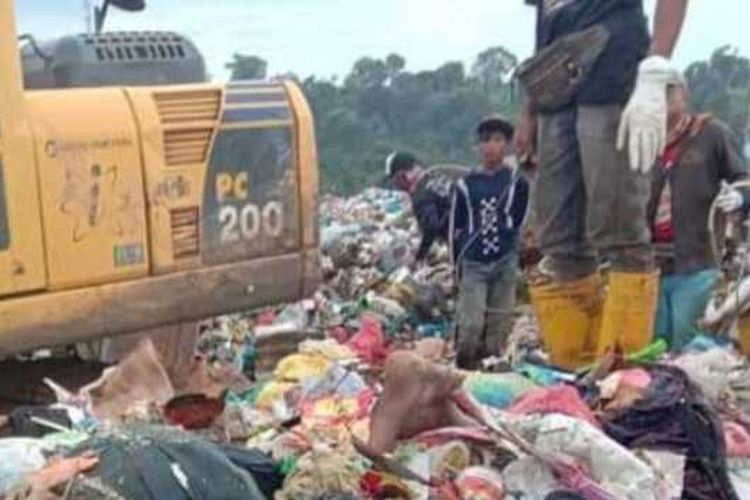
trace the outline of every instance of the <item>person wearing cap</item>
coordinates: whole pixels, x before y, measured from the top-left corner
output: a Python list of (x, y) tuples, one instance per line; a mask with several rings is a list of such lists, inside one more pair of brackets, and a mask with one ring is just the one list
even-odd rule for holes
[(748, 191), (734, 188), (728, 184), (747, 178), (746, 167), (738, 144), (731, 130), (725, 125), (708, 114), (691, 114), (688, 105), (688, 89), (682, 75), (675, 70), (670, 77), (668, 91), (667, 146), (652, 172), (652, 193), (648, 208), (648, 219), (651, 225), (656, 256), (661, 272), (660, 291), (655, 331), (656, 337), (665, 339), (675, 352), (684, 348), (692, 338), (701, 333), (698, 323), (703, 314), (720, 275), (713, 257), (707, 225), (712, 202), (726, 215), (748, 206)]
[(450, 193), (454, 181), (462, 177), (468, 173), (468, 169), (457, 166), (438, 166), (426, 169), (422, 167), (414, 155), (405, 151), (396, 151), (387, 157), (385, 163), (386, 175), (396, 188), (409, 194), (412, 202), (412, 207), (421, 235), (421, 241), (415, 257), (416, 262), (422, 262), (426, 260), (435, 241), (448, 241), (449, 225)]
[(482, 359), (492, 356), (502, 356), (512, 327), (519, 263), (520, 230), (525, 219), (529, 196), (529, 185), (518, 169), (507, 166), (505, 160), (513, 135), (513, 126), (501, 116), (490, 116), (480, 122), (476, 131), (481, 165), (466, 177), (457, 181), (453, 192), (451, 214), (460, 272), (459, 296), (457, 309), (458, 335), (456, 346), (458, 367), (464, 369), (478, 369)]
[[(657, 0), (652, 37), (650, 33), (643, 0), (524, 0), (536, 8), (536, 60), (539, 70), (526, 86), (526, 104), (518, 122), (515, 144), (518, 157), (536, 156), (539, 163), (534, 200), (539, 243), (544, 257), (529, 289), (544, 343), (553, 363), (570, 369), (584, 366), (613, 349), (636, 353), (652, 342), (659, 278), (654, 259), (646, 213), (650, 190), (650, 170), (666, 145), (667, 81), (672, 67), (670, 59), (680, 34), (689, 0)], [(608, 262), (607, 288), (603, 287), (598, 263)], [(560, 58), (544, 57), (552, 52)], [(556, 62), (569, 61), (562, 67)]]

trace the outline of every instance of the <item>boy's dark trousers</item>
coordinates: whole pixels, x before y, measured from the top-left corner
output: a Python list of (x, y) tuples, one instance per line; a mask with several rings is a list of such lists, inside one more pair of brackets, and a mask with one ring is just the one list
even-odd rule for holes
[(458, 329), (457, 350), (457, 364), (459, 368), (470, 370), (478, 369), (482, 359), (491, 356), (499, 356), (503, 354), (512, 328), (516, 294), (516, 287), (518, 268), (518, 256), (516, 252), (512, 252), (496, 262), (485, 263), (470, 261), (464, 261), (461, 266), (461, 279), (459, 287), (459, 298), (457, 308)]

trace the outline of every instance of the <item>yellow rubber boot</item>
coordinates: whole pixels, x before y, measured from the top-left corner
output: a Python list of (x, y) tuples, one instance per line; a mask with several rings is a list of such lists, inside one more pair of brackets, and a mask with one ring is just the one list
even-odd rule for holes
[(619, 346), (627, 353), (637, 352), (648, 346), (653, 340), (655, 316), (657, 311), (659, 278), (658, 272), (635, 273), (609, 272), (608, 288), (597, 345), (597, 356), (601, 356), (614, 347)]
[(530, 295), (538, 320), (544, 345), (551, 358), (552, 363), (563, 368), (573, 370), (592, 363), (596, 352), (596, 337), (599, 330), (602, 307), (602, 290), (598, 273), (582, 279), (566, 283), (553, 283), (530, 287)]

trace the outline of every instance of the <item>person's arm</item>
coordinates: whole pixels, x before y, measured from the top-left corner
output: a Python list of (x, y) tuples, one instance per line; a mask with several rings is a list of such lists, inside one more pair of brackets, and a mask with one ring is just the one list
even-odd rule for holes
[(416, 257), (416, 261), (421, 261), (426, 258), (437, 236), (440, 232), (444, 225), (444, 221), (440, 213), (439, 208), (431, 194), (416, 207), (415, 213), (422, 236), (421, 242)]
[(652, 42), (649, 54), (651, 56), (661, 56), (670, 60), (679, 38), (687, 11), (688, 0), (658, 0), (656, 8)]
[(453, 263), (457, 264), (456, 260), (463, 251), (463, 247), (466, 241), (467, 220), (468, 216), (466, 208), (466, 202), (463, 191), (459, 188), (459, 184), (464, 183), (460, 179), (451, 187), (451, 208), (450, 216), (451, 224), (449, 237), (450, 241), (450, 247), (454, 261)]
[[(720, 178), (728, 183), (732, 183), (743, 180), (750, 180), (746, 163), (743, 157), (740, 145), (734, 133), (726, 126), (721, 123), (718, 127), (719, 138), (717, 143), (716, 159), (719, 165)], [(746, 210), (750, 208), (750, 187), (743, 187), (736, 190), (742, 195), (742, 209)]]
[(523, 105), (514, 134), (513, 140), (513, 144), (519, 164), (524, 167), (533, 166), (536, 148), (537, 117), (531, 106), (527, 98)]
[(524, 224), (528, 210), (529, 202), (529, 184), (524, 177), (518, 179), (516, 188), (516, 192), (511, 209), (511, 215), (513, 222), (514, 229), (520, 230)]

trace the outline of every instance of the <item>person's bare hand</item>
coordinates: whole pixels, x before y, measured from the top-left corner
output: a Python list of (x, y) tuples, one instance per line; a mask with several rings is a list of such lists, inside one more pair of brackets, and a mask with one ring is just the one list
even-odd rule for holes
[(514, 146), (518, 160), (520, 164), (527, 163), (533, 160), (535, 155), (536, 141), (535, 142), (537, 123), (536, 116), (528, 110), (524, 110), (520, 117), (515, 130), (514, 139)]

